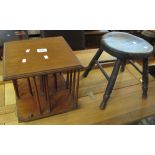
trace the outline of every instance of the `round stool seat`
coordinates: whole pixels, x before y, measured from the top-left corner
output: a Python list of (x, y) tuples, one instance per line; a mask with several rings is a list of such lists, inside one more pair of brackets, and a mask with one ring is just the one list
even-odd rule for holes
[(141, 58), (148, 57), (151, 53), (152, 55), (153, 50), (153, 46), (143, 39), (128, 33), (122, 32), (111, 32), (104, 35), (101, 40), (101, 48), (113, 56), (120, 58)]

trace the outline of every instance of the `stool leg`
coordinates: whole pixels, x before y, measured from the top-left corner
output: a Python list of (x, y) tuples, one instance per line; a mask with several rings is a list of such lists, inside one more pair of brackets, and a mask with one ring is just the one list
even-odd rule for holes
[(124, 72), (126, 64), (126, 60), (124, 60), (121, 67), (121, 72)]
[(100, 105), (100, 108), (103, 109), (105, 108), (108, 100), (110, 96), (112, 91), (117, 77), (120, 67), (122, 63), (123, 62), (119, 59), (118, 58), (115, 64), (111, 75), (106, 89), (105, 93), (103, 97), (103, 100)]
[(148, 58), (144, 58), (146, 59), (143, 59), (143, 69), (142, 82), (142, 86), (143, 92), (142, 96), (143, 98), (147, 98), (148, 84)]
[(83, 77), (87, 77), (90, 71), (93, 67), (95, 64), (96, 60), (98, 60), (103, 51), (103, 49), (99, 48), (97, 52), (89, 64), (83, 75)]

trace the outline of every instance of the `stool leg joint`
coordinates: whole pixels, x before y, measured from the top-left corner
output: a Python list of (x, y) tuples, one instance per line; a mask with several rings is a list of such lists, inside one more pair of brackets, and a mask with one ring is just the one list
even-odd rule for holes
[(96, 63), (99, 68), (107, 80), (108, 82), (109, 80), (110, 79), (108, 75), (99, 62), (99, 61), (96, 60)]
[(96, 60), (98, 60), (103, 51), (103, 49), (99, 48), (97, 52), (89, 64), (85, 71), (83, 75), (83, 77), (87, 77), (91, 69), (94, 67)]
[(116, 81), (119, 70), (122, 63), (122, 60), (118, 59), (117, 60), (115, 64), (109, 80), (108, 84), (106, 88), (105, 93), (103, 97), (103, 101), (101, 102), (100, 107), (101, 109), (105, 109), (105, 108), (107, 104), (107, 102), (110, 96), (114, 86), (115, 82)]

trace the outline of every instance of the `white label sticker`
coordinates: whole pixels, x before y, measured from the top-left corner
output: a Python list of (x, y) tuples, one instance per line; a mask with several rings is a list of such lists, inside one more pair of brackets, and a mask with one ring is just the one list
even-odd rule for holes
[(45, 48), (41, 48), (43, 49), (37, 49), (37, 51), (38, 53), (47, 52), (47, 49)]
[(44, 59), (48, 59), (48, 55), (44, 55)]
[(26, 59), (24, 59), (26, 58), (22, 59), (22, 63), (26, 63)]
[(30, 49), (26, 49), (26, 53), (29, 53), (30, 51)]

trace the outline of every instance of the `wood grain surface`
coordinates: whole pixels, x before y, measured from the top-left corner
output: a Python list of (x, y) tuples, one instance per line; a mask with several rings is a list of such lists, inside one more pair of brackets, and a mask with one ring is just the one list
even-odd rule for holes
[[(113, 92), (107, 107), (104, 111), (99, 109), (99, 105), (102, 99), (104, 90), (106, 85), (106, 81), (98, 69), (94, 69), (89, 75), (88, 78), (84, 79), (80, 76), (79, 98), (78, 102), (79, 106), (76, 110), (61, 114), (25, 123), (18, 123), (16, 111), (16, 105), (11, 103), (15, 103), (15, 99), (12, 94), (12, 85), (8, 83), (4, 84), (5, 91), (6, 97), (4, 101), (5, 105), (0, 108), (0, 124), (4, 124), (8, 125), (13, 124), (56, 124), (130, 124), (133, 122), (152, 115), (155, 115), (155, 94), (154, 96), (155, 88), (155, 82), (154, 78), (150, 76), (148, 95), (147, 100), (142, 99), (142, 93), (141, 82), (140, 80), (141, 76), (134, 69), (131, 65), (127, 65), (126, 69), (124, 73), (120, 73), (118, 78)], [(84, 54), (82, 50), (75, 53), (81, 62), (87, 66), (86, 62), (90, 62), (89, 61), (96, 51), (96, 49), (92, 50), (86, 50)], [(106, 69), (109, 74), (113, 67), (108, 67), (104, 69)], [(101, 56), (107, 59), (108, 55), (105, 53)], [(87, 54), (89, 55), (87, 58)], [(9, 99), (6, 98), (13, 98)]]
[[(82, 67), (80, 63), (76, 57), (75, 57), (74, 53), (66, 42), (62, 37), (50, 37), (48, 38), (32, 40), (25, 40), (8, 42), (4, 44), (4, 74), (4, 80), (10, 80), (12, 79), (25, 77), (37, 75), (50, 73), (63, 71), (66, 70), (81, 68)], [(41, 49), (46, 47), (47, 51), (47, 52), (38, 53), (36, 49)], [(30, 49), (30, 53), (26, 53), (26, 49)], [(25, 63), (22, 62), (23, 59), (27, 59)], [(48, 59), (45, 59), (44, 56), (48, 56)]]

